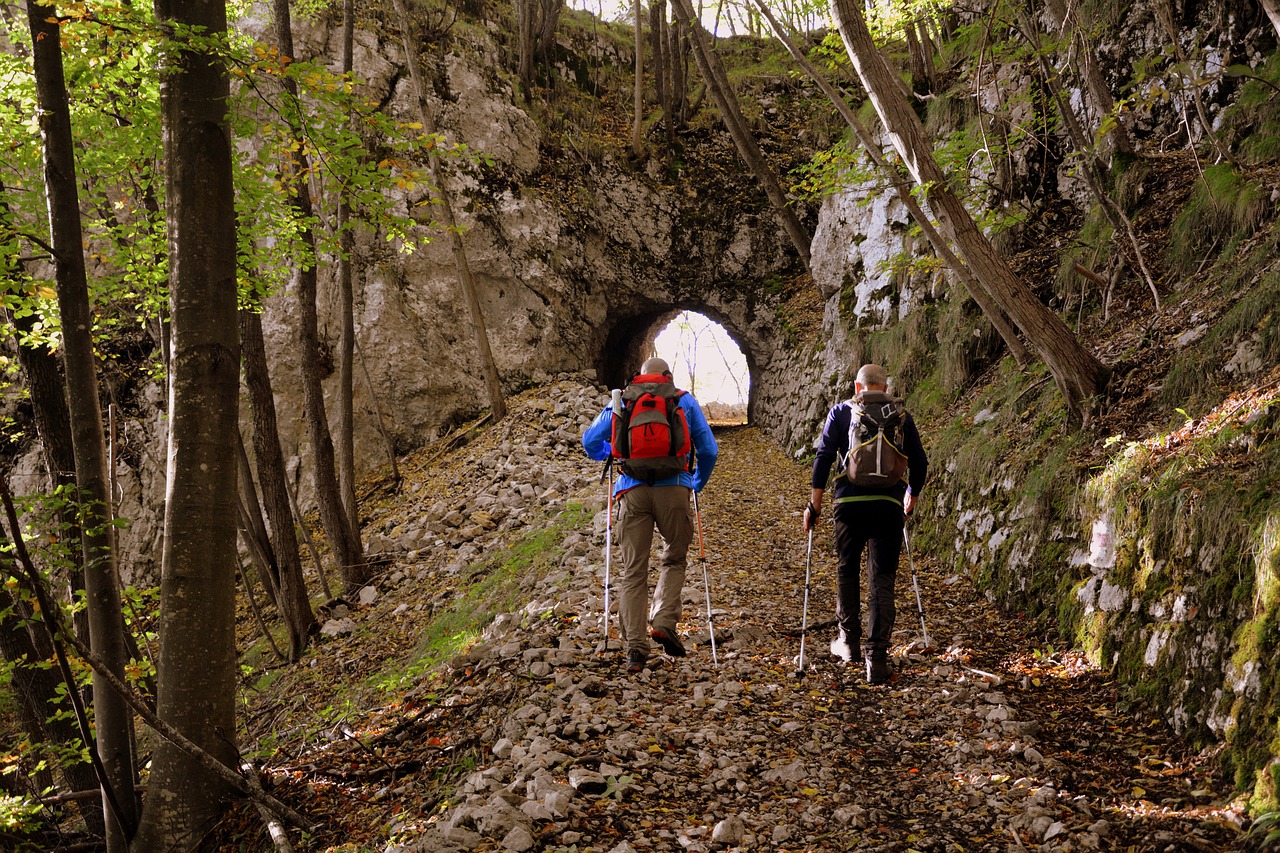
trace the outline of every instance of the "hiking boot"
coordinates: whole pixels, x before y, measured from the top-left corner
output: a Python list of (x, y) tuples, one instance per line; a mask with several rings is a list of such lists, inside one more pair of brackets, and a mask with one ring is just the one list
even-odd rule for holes
[(634, 650), (627, 653), (627, 671), (631, 673), (637, 673), (642, 672), (646, 665), (647, 661), (647, 655), (641, 651)]
[(830, 651), (832, 655), (840, 659), (845, 663), (862, 663), (862, 657), (859, 645), (856, 640), (851, 644), (847, 636), (842, 631), (830, 642)]
[(652, 639), (661, 645), (667, 655), (674, 657), (684, 657), (687, 652), (673, 629), (655, 628), (650, 628), (649, 635)]
[(886, 683), (890, 680), (891, 672), (887, 660), (887, 654), (882, 650), (872, 650), (867, 659), (867, 680), (870, 685), (881, 685)]

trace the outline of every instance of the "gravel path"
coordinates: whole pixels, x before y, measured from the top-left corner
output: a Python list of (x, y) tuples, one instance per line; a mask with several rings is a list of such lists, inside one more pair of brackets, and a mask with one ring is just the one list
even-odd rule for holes
[[(719, 663), (712, 661), (697, 544), (690, 564), (681, 632), (691, 653), (684, 659), (667, 658), (656, 646), (643, 673), (626, 674), (615, 619), (607, 648), (602, 639), (604, 504), (598, 466), (575, 453), (570, 439), (595, 412), (577, 400), (604, 400), (603, 393), (562, 382), (540, 406), (550, 440), (535, 444), (510, 434), (483, 450), (489, 473), (529, 467), (519, 454), (540, 458), (543, 483), (526, 490), (534, 502), (581, 500), (596, 511), (594, 527), (566, 537), (560, 567), (529, 583), (522, 608), (497, 616), (480, 641), (443, 669), (453, 695), (441, 706), (423, 703), (422, 687), (365, 723), (381, 761), (404, 772), (364, 781), (364, 800), (391, 804), (389, 827), (377, 846), (396, 851), (812, 851), (1239, 850), (1241, 813), (1229, 804), (1210, 757), (1191, 754), (1139, 708), (1127, 707), (1105, 673), (986, 603), (951, 567), (952, 554), (914, 553), (931, 644), (924, 645), (906, 557), (902, 564), (891, 684), (869, 687), (862, 672), (830, 656), (835, 587), (829, 518), (815, 535), (805, 676), (796, 677), (806, 557), (799, 512), (808, 493), (808, 471), (751, 427), (718, 428), (722, 460), (700, 503)], [(424, 796), (447, 773), (431, 755), (459, 743), (470, 749), (466, 769), (446, 768), (460, 782), (444, 796)], [(460, 557), (446, 570), (430, 569), (426, 549), (400, 556), (395, 578), (426, 578), (466, 570)], [(474, 477), (463, 472), (450, 481), (485, 504), (459, 510), (471, 520), (503, 519)], [(472, 553), (502, 548), (503, 522), (490, 540), (477, 535)], [(375, 606), (405, 610), (404, 596), (393, 591)]]

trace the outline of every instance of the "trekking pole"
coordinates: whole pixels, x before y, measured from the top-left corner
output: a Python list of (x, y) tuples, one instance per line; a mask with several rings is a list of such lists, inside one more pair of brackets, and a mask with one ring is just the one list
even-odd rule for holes
[(610, 571), (612, 544), (613, 473), (612, 457), (606, 461), (601, 481), (608, 479), (607, 505), (606, 548), (606, 560), (604, 584), (603, 623), (605, 651), (608, 651), (609, 629), (610, 592)]
[(810, 527), (808, 531), (808, 541), (805, 576), (802, 616), (802, 626), (800, 652), (796, 660), (797, 666), (795, 673), (795, 678), (803, 678), (808, 665), (805, 656), (805, 643), (807, 631), (807, 611), (809, 601), (813, 538), (814, 528)]
[(913, 585), (921, 624), (925, 648), (931, 647), (931, 643), (925, 622), (925, 617), (916, 573), (907, 530), (907, 526), (904, 520), (903, 534), (911, 569)]
[(708, 574), (706, 564), (705, 547), (697, 491), (693, 495), (699, 542), (699, 559), (701, 563), (704, 580), (708, 621), (708, 627), (713, 658), (713, 663), (718, 665), (718, 659), (714, 632)]

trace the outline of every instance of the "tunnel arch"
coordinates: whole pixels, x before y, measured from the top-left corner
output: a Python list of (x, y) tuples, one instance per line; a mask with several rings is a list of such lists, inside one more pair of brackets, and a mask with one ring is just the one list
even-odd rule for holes
[(622, 388), (644, 360), (653, 350), (657, 336), (684, 310), (697, 313), (720, 325), (741, 352), (747, 364), (748, 380), (747, 411), (750, 422), (756, 394), (756, 356), (749, 340), (725, 314), (702, 302), (692, 301), (681, 301), (669, 304), (621, 313), (610, 318), (604, 334), (601, 347), (595, 359), (595, 368), (599, 381), (609, 388)]

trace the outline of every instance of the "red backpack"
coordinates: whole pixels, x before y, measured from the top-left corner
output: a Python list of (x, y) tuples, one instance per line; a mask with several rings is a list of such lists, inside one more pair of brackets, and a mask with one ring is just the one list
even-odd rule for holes
[(612, 457), (621, 460), (621, 470), (636, 479), (651, 485), (660, 480), (673, 477), (691, 468), (692, 446), (687, 421), (679, 400), (686, 392), (678, 390), (667, 376), (660, 374), (641, 374), (632, 378), (622, 393), (622, 411), (613, 414), (611, 439)]

